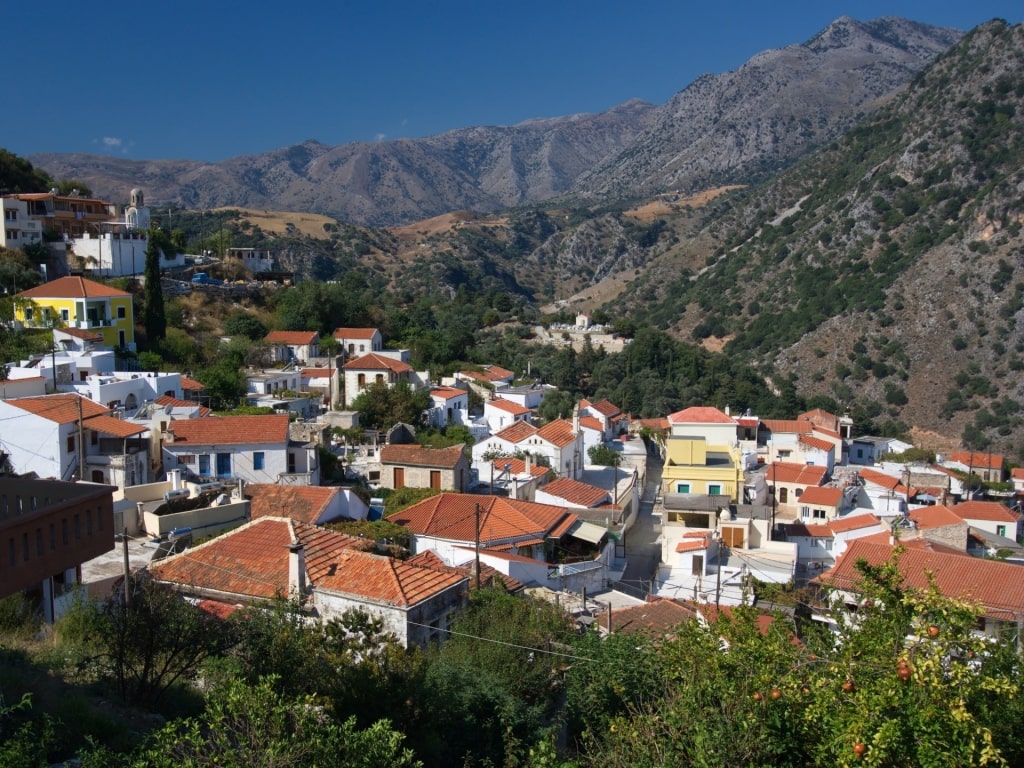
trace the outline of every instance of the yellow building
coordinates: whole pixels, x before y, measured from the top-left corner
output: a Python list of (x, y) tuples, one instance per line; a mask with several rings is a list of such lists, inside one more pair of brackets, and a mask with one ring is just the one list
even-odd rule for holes
[(15, 320), (30, 328), (74, 328), (92, 331), (101, 335), (106, 346), (135, 350), (133, 306), (133, 294), (80, 277), (70, 276), (57, 279), (17, 294), (15, 298)]
[(726, 446), (708, 446), (705, 438), (697, 436), (672, 436), (666, 440), (666, 456), (662, 474), (662, 485), (664, 494), (697, 494), (728, 497), (732, 502), (738, 502), (744, 481), (741, 457), (737, 449)]

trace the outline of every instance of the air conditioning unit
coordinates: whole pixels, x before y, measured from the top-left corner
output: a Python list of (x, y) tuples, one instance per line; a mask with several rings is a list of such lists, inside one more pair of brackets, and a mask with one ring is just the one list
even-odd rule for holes
[(188, 489), (177, 489), (175, 490), (169, 490), (164, 493), (163, 497), (165, 501), (170, 501), (176, 499), (186, 498), (190, 496), (190, 493)]

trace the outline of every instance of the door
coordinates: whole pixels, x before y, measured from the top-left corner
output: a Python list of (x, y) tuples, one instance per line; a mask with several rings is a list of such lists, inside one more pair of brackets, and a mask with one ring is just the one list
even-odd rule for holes
[(441, 471), (430, 470), (430, 488), (432, 489), (441, 490)]
[(217, 477), (227, 477), (232, 474), (231, 467), (231, 453), (217, 453), (216, 455)]
[(787, 503), (788, 497), (788, 490), (785, 486), (779, 489), (779, 503), (783, 504)]
[(400, 467), (395, 467), (393, 471), (393, 485), (394, 489), (405, 488), (404, 475), (404, 468)]
[(210, 469), (210, 456), (207, 454), (199, 455), (199, 462), (198, 464), (200, 476), (208, 476), (211, 474)]

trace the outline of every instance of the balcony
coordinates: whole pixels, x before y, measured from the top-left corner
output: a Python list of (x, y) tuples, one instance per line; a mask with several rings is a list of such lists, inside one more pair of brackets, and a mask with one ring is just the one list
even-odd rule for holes
[(72, 327), (80, 329), (90, 329), (104, 327), (110, 327), (113, 325), (113, 321), (109, 319), (92, 319), (88, 320), (76, 320)]

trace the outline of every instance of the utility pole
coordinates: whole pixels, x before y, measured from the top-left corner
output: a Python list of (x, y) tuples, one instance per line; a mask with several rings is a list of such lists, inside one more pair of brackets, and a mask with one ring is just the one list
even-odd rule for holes
[[(474, 507), (475, 523), (474, 528), (475, 542), (474, 585), (474, 590), (479, 590), (480, 586), (480, 504), (475, 502)], [(493, 463), (492, 465), (492, 473), (493, 471)]]
[(79, 466), (79, 481), (84, 481), (85, 454), (82, 406), (82, 397), (76, 393), (72, 396), (76, 398), (78, 414), (78, 444)]
[(721, 562), (724, 545), (721, 536), (719, 532), (718, 549), (716, 556), (716, 590), (715, 601), (716, 611), (720, 605), (721, 583)]
[(130, 569), (127, 528), (125, 527), (121, 536), (123, 547), (123, 572), (125, 587), (125, 608), (127, 613), (131, 602), (130, 575)]

